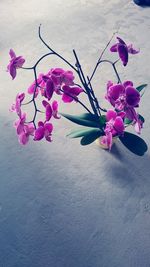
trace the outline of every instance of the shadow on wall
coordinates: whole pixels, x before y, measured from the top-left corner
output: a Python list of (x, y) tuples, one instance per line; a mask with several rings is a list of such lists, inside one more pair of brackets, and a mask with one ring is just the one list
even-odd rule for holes
[(140, 6), (150, 6), (150, 0), (133, 0), (135, 4), (136, 4)]

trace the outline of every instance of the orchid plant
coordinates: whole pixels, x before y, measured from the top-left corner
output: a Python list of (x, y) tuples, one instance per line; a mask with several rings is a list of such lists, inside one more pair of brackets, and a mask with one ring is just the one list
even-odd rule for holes
[[(130, 151), (140, 156), (144, 155), (147, 150), (147, 146), (144, 140), (138, 136), (141, 132), (144, 122), (143, 116), (139, 114), (138, 110), (143, 91), (147, 84), (142, 84), (136, 88), (132, 81), (127, 80), (122, 82), (117, 69), (117, 65), (120, 61), (123, 66), (127, 66), (130, 54), (134, 55), (140, 52), (134, 48), (132, 44), (127, 45), (120, 37), (117, 37), (117, 42), (110, 47), (110, 52), (118, 54), (115, 62), (103, 58), (105, 52), (109, 47), (114, 37), (114, 33), (101, 54), (91, 75), (92, 76), (86, 76), (83, 71), (80, 61), (75, 50), (73, 52), (75, 59), (75, 65), (72, 64), (62, 56), (52, 49), (44, 40), (41, 34), (41, 25), (39, 28), (39, 38), (43, 44), (47, 47), (48, 52), (38, 59), (34, 66), (30, 67), (24, 67), (25, 59), (21, 56), (17, 56), (11, 48), (9, 53), (10, 57), (10, 61), (6, 69), (14, 80), (17, 74), (18, 69), (32, 71), (34, 75), (34, 81), (28, 88), (26, 92), (19, 92), (16, 97), (15, 101), (9, 110), (16, 113), (18, 118), (14, 123), (19, 141), (22, 145), (26, 145), (31, 137), (35, 141), (39, 141), (45, 138), (47, 142), (52, 142), (53, 128), (53, 121), (64, 117), (74, 123), (83, 126), (78, 129), (73, 130), (68, 136), (75, 138), (81, 138), (81, 145), (86, 145), (90, 144), (96, 140), (99, 140), (99, 143), (110, 151), (113, 143), (113, 139), (117, 137)], [(110, 103), (111, 109), (102, 108), (93, 88), (92, 83), (93, 78), (100, 64), (106, 63), (111, 65), (117, 79), (117, 82), (108, 81), (106, 87), (105, 100)], [(59, 67), (49, 69), (47, 73), (37, 73), (37, 66), (44, 58), (53, 55), (59, 58), (70, 67), (66, 70)], [(55, 96), (65, 103), (69, 104), (75, 102), (84, 108), (85, 113), (78, 115), (65, 114), (59, 112), (59, 104)], [(24, 106), (32, 104), (34, 112), (31, 122), (27, 120), (28, 116), (24, 111)], [(79, 98), (82, 93), (90, 104), (90, 108)], [(137, 134), (130, 133), (126, 130), (129, 125), (133, 126)], [(40, 114), (43, 114), (44, 120), (38, 119)], [(79, 78), (80, 84), (75, 82), (76, 76)], [(26, 101), (27, 95), (30, 95), (31, 99)], [(42, 108), (39, 108), (38, 103), (41, 102)]]

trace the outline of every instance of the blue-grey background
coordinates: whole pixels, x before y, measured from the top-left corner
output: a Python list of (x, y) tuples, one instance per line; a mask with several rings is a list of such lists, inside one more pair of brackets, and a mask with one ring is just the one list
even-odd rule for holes
[[(113, 148), (111, 153), (102, 150), (94, 144), (87, 147), (81, 147), (78, 140), (71, 140), (64, 136), (69, 132), (73, 125), (64, 119), (55, 123), (54, 141), (50, 144), (45, 142), (35, 143), (31, 141), (26, 147), (22, 147), (18, 143), (14, 129), (12, 125), (16, 115), (9, 113), (9, 107), (15, 98), (16, 92), (25, 90), (34, 77), (31, 73), (19, 70), (17, 79), (12, 82), (5, 70), (9, 59), (8, 52), (10, 48), (14, 49), (18, 55), (23, 55), (26, 59), (26, 66), (32, 65), (47, 49), (39, 42), (37, 33), (38, 27), (42, 22), (42, 30), (44, 38), (52, 47), (74, 63), (72, 48), (76, 48), (86, 73), (90, 74), (99, 55), (114, 31), (119, 30), (119, 35), (128, 42), (133, 42), (136, 47), (140, 49), (140, 54), (131, 57), (127, 68), (119, 67), (121, 78), (133, 80), (136, 86), (146, 82), (150, 84), (150, 50), (150, 9), (137, 7), (131, 0), (70, 0), (28, 0), (24, 1), (16, 0), (0, 0), (0, 7), (0, 107), (0, 267), (150, 267), (150, 157), (149, 152), (143, 157), (138, 157), (130, 153), (118, 142)], [(145, 115), (146, 121), (142, 136), (150, 146), (150, 91), (149, 86), (142, 100), (140, 113)], [(99, 99), (103, 98), (107, 80), (112, 78), (112, 70), (105, 65), (97, 74), (94, 81), (95, 90)], [(38, 68), (46, 71), (53, 66), (64, 66), (58, 59), (51, 58), (43, 62)], [(81, 107), (76, 104), (62, 105), (61, 109), (66, 112), (79, 113), (83, 111)], [(109, 52), (105, 55), (110, 57)]]

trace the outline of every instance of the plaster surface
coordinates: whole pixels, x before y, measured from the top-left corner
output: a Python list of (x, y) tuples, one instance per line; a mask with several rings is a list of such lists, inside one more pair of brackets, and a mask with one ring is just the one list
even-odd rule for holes
[[(9, 59), (8, 54), (9, 49), (13, 48), (17, 54), (23, 55), (26, 59), (26, 67), (31, 65), (47, 50), (39, 41), (37, 32), (39, 24), (42, 23), (42, 33), (45, 40), (57, 51), (73, 62), (72, 48), (75, 48), (80, 58), (86, 73), (90, 74), (100, 53), (105, 46), (114, 31), (118, 30), (120, 36), (128, 42), (133, 42), (136, 47), (140, 49), (140, 54), (130, 58), (129, 64), (127, 68), (120, 67), (120, 74), (123, 79), (133, 80), (137, 86), (144, 82), (150, 84), (150, 55), (149, 51), (150, 43), (150, 8), (143, 8), (136, 6), (131, 0), (75, 0), (71, 1), (67, 0), (28, 0), (24, 1), (16, 0), (0, 0), (0, 95), (1, 100), (0, 111), (0, 227), (0, 267), (150, 267), (150, 156), (149, 151), (142, 158), (134, 155), (125, 149), (119, 141), (113, 148), (111, 153), (99, 149), (95, 144), (85, 147), (81, 147), (78, 139), (71, 140), (65, 136), (74, 126), (64, 119), (55, 123), (55, 130), (54, 141), (50, 144), (45, 142), (35, 143), (31, 141), (26, 147), (22, 147), (18, 143), (14, 128), (12, 126), (15, 116), (9, 113), (9, 107), (19, 90), (25, 90), (34, 77), (31, 73), (18, 71), (18, 78), (12, 82), (5, 70)], [(140, 111), (145, 117), (146, 121), (142, 136), (150, 146), (150, 91), (148, 87), (142, 100), (143, 104)], [(97, 95), (100, 100), (105, 92), (105, 85), (108, 79), (112, 78), (112, 71), (105, 65), (95, 76), (94, 84)], [(44, 61), (39, 68), (45, 71), (51, 66), (66, 66), (54, 57)], [(62, 111), (76, 113), (84, 112), (77, 104), (68, 105), (62, 105)]]

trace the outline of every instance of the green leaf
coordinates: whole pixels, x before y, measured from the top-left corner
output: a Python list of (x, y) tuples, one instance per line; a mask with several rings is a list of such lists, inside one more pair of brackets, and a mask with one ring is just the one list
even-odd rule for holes
[(99, 131), (98, 133), (98, 131), (94, 133), (90, 133), (88, 134), (83, 137), (82, 138), (80, 142), (82, 146), (83, 144), (83, 146), (91, 144), (93, 142), (99, 137), (103, 135), (102, 132)]
[(97, 117), (95, 115), (88, 113), (83, 114), (79, 115), (72, 115), (68, 114), (60, 113), (62, 116), (71, 121), (74, 123), (85, 126), (90, 127), (99, 128), (100, 126), (100, 124), (98, 120), (97, 122)]
[(147, 84), (143, 84), (135, 88), (139, 91), (140, 93), (146, 86), (147, 88)]
[(128, 125), (132, 123), (132, 120), (130, 120), (127, 118), (125, 118), (124, 121), (124, 123)]
[(70, 134), (66, 135), (72, 138), (78, 138), (84, 136), (86, 136), (90, 134), (101, 133), (101, 131), (97, 129), (93, 128), (89, 129), (85, 128), (81, 129), (79, 129), (73, 130)]
[(124, 145), (127, 148), (133, 153), (139, 156), (143, 156), (145, 152), (146, 152), (148, 148), (147, 145), (143, 139), (138, 136), (128, 132), (124, 132), (124, 136), (120, 136), (119, 138), (120, 140)]
[(99, 117), (96, 116), (96, 115), (89, 113), (84, 113), (77, 116), (81, 118), (81, 119), (93, 121), (93, 120), (97, 122), (98, 122)]
[(106, 116), (105, 115), (101, 115), (99, 118), (100, 126), (103, 127), (105, 125), (106, 121)]

